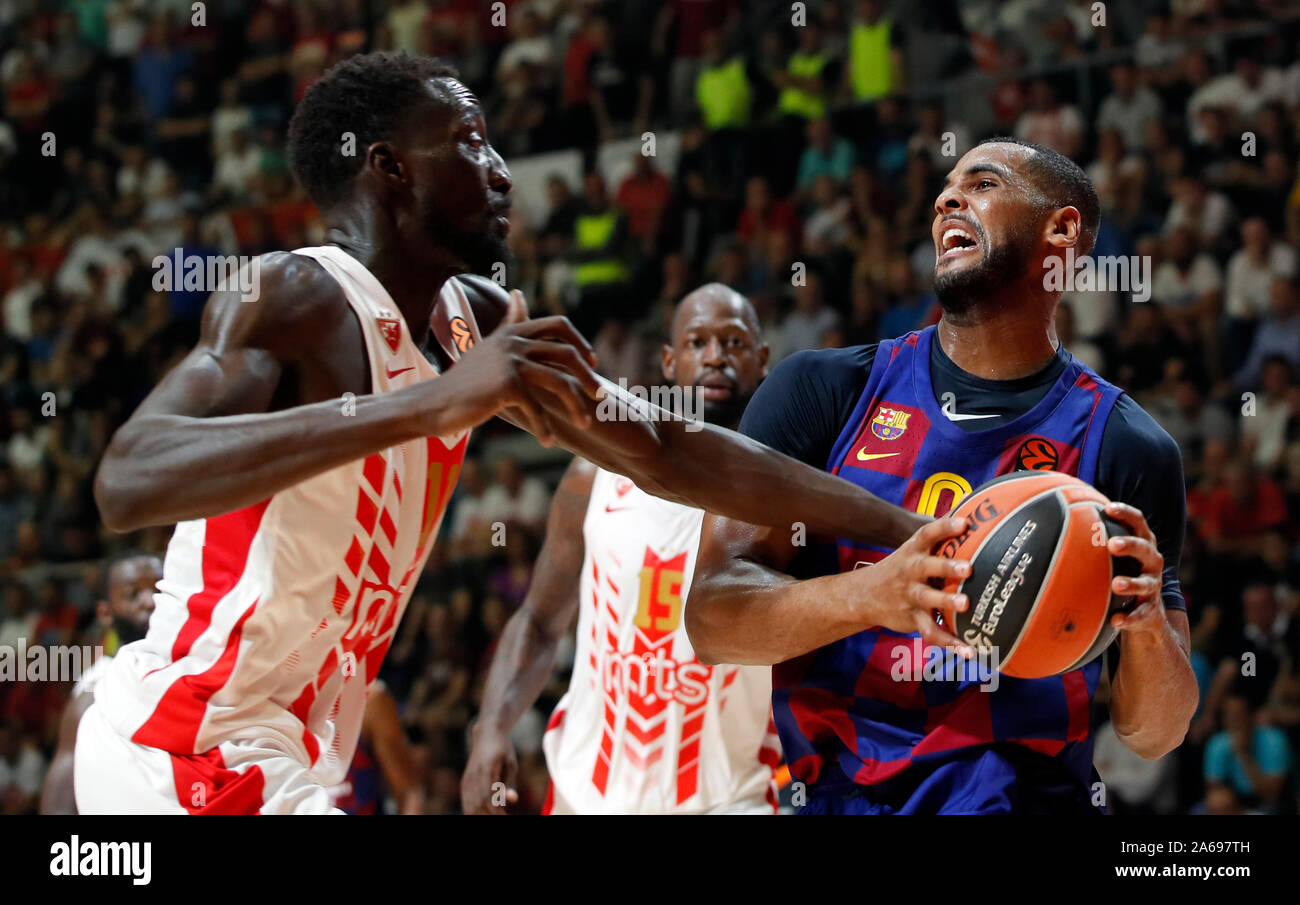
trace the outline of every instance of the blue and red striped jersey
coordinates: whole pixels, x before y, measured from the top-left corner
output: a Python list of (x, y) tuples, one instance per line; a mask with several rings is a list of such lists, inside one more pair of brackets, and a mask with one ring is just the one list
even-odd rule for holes
[[(1100, 677), (1101, 659), (1061, 676), (1035, 680), (997, 676), (996, 690), (981, 689), (988, 674), (974, 675), (951, 654), (922, 643), (919, 636), (881, 629), (864, 631), (773, 668), (774, 713), (785, 755), (794, 776), (812, 785), (853, 783), (863, 787), (886, 782), (912, 766), (938, 767), (995, 743), (1012, 743), (1058, 760), (1068, 773), (1086, 785), (1092, 777), (1091, 700)], [(1025, 412), (990, 429), (967, 431), (943, 413), (931, 383), (933, 327), (879, 344), (865, 387), (834, 444), (825, 468), (888, 501), (936, 517), (947, 513), (971, 490), (996, 476), (1020, 469), (1057, 470), (1093, 483), (1104, 427), (1121, 391), (1071, 357), (1048, 391)], [(839, 541), (835, 547), (841, 572), (879, 562), (890, 550)]]

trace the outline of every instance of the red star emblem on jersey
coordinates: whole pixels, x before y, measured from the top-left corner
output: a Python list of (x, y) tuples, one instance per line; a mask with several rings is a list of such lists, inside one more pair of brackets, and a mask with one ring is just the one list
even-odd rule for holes
[(376, 322), (381, 334), (389, 348), (396, 354), (399, 348), (401, 337), (401, 322), (398, 318), (377, 317)]

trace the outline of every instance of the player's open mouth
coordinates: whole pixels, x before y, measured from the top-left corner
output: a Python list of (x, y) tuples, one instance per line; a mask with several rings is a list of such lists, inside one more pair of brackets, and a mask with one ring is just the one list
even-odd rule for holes
[(979, 246), (978, 241), (972, 231), (964, 227), (956, 226), (949, 226), (944, 231), (941, 237), (941, 246), (940, 259), (947, 259), (975, 252)]

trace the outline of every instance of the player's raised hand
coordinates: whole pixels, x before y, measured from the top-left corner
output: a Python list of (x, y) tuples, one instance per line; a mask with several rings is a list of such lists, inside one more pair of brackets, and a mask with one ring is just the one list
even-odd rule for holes
[(507, 813), (506, 806), (519, 800), (515, 786), (518, 766), (515, 749), (507, 734), (495, 731), (486, 731), (480, 723), (472, 733), (472, 747), (461, 782), (462, 813), (503, 815)]
[(545, 446), (554, 443), (554, 419), (563, 419), (582, 429), (590, 426), (592, 401), (599, 399), (600, 384), (591, 368), (596, 359), (589, 344), (565, 317), (555, 316), (529, 320), (522, 293), (512, 291), (504, 320), (489, 336), (466, 351), (461, 360), (440, 379), (454, 382), (464, 404), (472, 409), (474, 424), (507, 410)]
[(935, 587), (952, 578), (961, 579), (969, 576), (971, 567), (968, 562), (936, 556), (932, 551), (943, 541), (961, 534), (967, 527), (961, 518), (944, 518), (928, 523), (919, 529), (901, 546), (877, 564), (845, 573), (844, 579), (855, 583), (863, 608), (864, 628), (879, 626), (899, 632), (919, 632), (925, 642), (943, 647), (968, 658), (974, 655), (974, 649), (938, 624), (935, 617), (936, 612), (943, 614), (945, 626), (955, 625), (955, 613), (966, 609), (970, 604), (965, 594), (949, 594)]

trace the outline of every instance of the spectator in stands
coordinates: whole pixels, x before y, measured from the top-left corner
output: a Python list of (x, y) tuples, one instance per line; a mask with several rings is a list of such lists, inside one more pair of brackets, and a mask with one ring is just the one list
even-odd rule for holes
[(823, 117), (808, 121), (807, 132), (808, 144), (799, 162), (796, 186), (800, 193), (805, 196), (811, 191), (814, 181), (821, 176), (829, 176), (838, 187), (847, 184), (855, 161), (853, 146), (850, 142), (834, 134), (828, 121)]
[(1157, 94), (1148, 87), (1141, 84), (1138, 70), (1132, 63), (1125, 61), (1111, 68), (1109, 72), (1113, 91), (1102, 101), (1096, 119), (1097, 128), (1101, 130), (1113, 129), (1119, 133), (1125, 147), (1136, 150), (1144, 147), (1147, 123), (1160, 119), (1163, 113), (1163, 106)]
[(46, 762), (33, 740), (25, 736), (20, 726), (13, 722), (0, 723), (0, 815), (35, 814), (44, 777)]
[(1058, 99), (1056, 90), (1047, 78), (1038, 78), (1031, 83), (1029, 95), (1029, 108), (1017, 121), (1014, 133), (1016, 137), (1050, 147), (1069, 157), (1076, 157), (1082, 149), (1084, 136), (1084, 123), (1077, 107), (1063, 103)]
[(1233, 692), (1224, 697), (1222, 705), (1223, 730), (1209, 740), (1205, 751), (1206, 811), (1211, 814), (1277, 813), (1283, 808), (1282, 795), (1293, 774), (1293, 762), (1286, 736), (1280, 729), (1256, 724), (1256, 708), (1247, 696), (1239, 692)]
[(849, 30), (847, 59), (844, 68), (844, 95), (858, 103), (870, 102), (895, 93), (902, 88), (904, 79), (903, 52), (903, 34), (878, 0), (859, 0), (854, 5), (854, 14)]
[(543, 484), (535, 477), (524, 475), (515, 459), (506, 455), (497, 461), (494, 471), (496, 481), (485, 493), (483, 499), (483, 515), (491, 522), (503, 523), (506, 527), (508, 544), (508, 531), (521, 530), (529, 533), (534, 537), (540, 537), (544, 528), (549, 506), (549, 495)]
[(1293, 279), (1273, 279), (1269, 314), (1261, 322), (1256, 332), (1246, 361), (1235, 376), (1235, 385), (1244, 390), (1252, 389), (1257, 385), (1264, 361), (1277, 354), (1287, 360), (1293, 368), (1300, 368), (1300, 301), (1297, 297), (1297, 282)]

